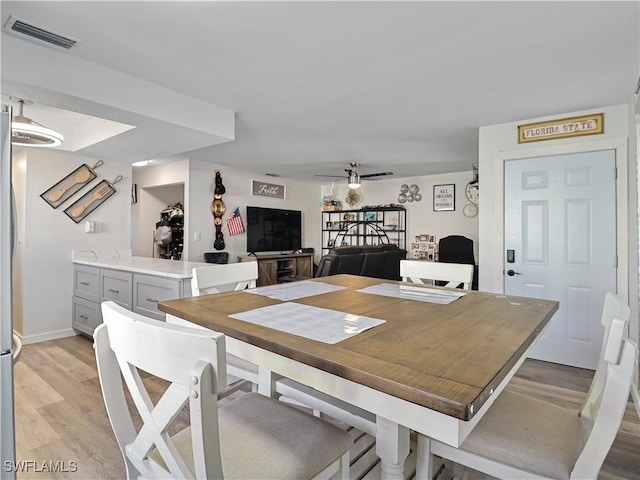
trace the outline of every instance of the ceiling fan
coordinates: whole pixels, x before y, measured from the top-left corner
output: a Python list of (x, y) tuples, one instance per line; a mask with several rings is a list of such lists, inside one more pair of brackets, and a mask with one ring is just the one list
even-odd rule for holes
[[(350, 162), (351, 169), (344, 169), (347, 174), (346, 181), (347, 179), (347, 185), (349, 188), (356, 189), (361, 187), (361, 179), (372, 180), (378, 180), (374, 177), (379, 177), (393, 175), (393, 172), (382, 172), (367, 174), (359, 175), (356, 170), (360, 164), (357, 162)], [(333, 177), (344, 178), (344, 175), (324, 175), (316, 174), (316, 176), (329, 177)]]

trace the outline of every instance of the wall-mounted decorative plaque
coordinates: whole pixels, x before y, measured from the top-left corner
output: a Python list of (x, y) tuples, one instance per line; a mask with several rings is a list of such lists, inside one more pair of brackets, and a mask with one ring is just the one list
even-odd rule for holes
[(518, 143), (524, 143), (562, 138), (600, 134), (604, 133), (604, 113), (594, 114), (535, 123), (527, 124), (518, 126)]
[(77, 192), (83, 187), (89, 183), (97, 177), (95, 170), (104, 163), (101, 159), (92, 168), (85, 164), (77, 168), (40, 195), (51, 207), (56, 208)]
[(63, 211), (76, 223), (80, 222), (117, 191), (113, 185), (124, 178), (119, 174), (112, 182), (105, 180), (100, 181), (97, 185), (87, 192)]
[(274, 198), (285, 199), (285, 186), (271, 183), (252, 180), (252, 195), (257, 196), (262, 196)]

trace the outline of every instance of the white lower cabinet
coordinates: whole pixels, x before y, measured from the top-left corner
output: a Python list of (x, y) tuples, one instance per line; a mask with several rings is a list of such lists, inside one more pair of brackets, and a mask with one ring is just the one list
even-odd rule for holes
[(102, 322), (101, 311), (101, 302), (111, 300), (128, 309), (145, 316), (160, 320), (165, 320), (165, 314), (159, 311), (157, 307), (160, 301), (190, 296), (190, 278), (175, 278), (162, 275), (140, 274), (129, 271), (74, 264), (74, 295), (72, 299), (72, 327), (83, 334), (92, 335), (96, 327)]
[(100, 307), (99, 303), (87, 300), (73, 295), (72, 306), (72, 322), (73, 328), (87, 335), (92, 335), (94, 330), (102, 321)]
[(101, 296), (100, 301), (102, 302), (111, 300), (125, 308), (132, 310), (132, 273), (100, 268), (100, 274)]
[(165, 314), (159, 311), (157, 307), (160, 301), (182, 297), (182, 287), (181, 282), (174, 279), (138, 274), (133, 274), (133, 306), (132, 310), (137, 313), (161, 320), (165, 320)]

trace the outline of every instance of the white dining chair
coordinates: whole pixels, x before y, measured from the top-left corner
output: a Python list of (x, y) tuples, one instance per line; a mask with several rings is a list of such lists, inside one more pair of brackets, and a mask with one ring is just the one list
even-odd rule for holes
[(637, 366), (638, 347), (626, 337), (628, 314), (622, 311), (623, 318), (613, 318), (602, 358), (606, 366), (603, 380), (594, 383), (583, 408), (579, 414), (550, 403), (507, 390), (501, 393), (459, 448), (419, 435), (417, 443), (419, 463), (419, 478), (430, 478), (433, 455), (454, 461), (454, 478), (465, 478), (465, 467), (502, 479), (596, 479), (620, 426), (628, 402), (633, 376)]
[[(581, 412), (587, 408), (589, 404), (589, 400), (594, 391), (600, 391), (605, 379), (607, 367), (607, 363), (604, 358), (614, 318), (622, 319), (626, 319), (630, 318), (630, 306), (618, 295), (610, 292), (606, 292), (604, 298), (601, 319), (601, 323), (604, 328), (600, 353), (599, 358), (589, 392), (582, 408)], [(617, 331), (613, 335), (620, 335)], [(626, 335), (626, 331), (622, 333)]]
[[(219, 408), (217, 391), (225, 386), (224, 369), (218, 368), (225, 363), (225, 336), (217, 332), (174, 325), (141, 316), (109, 301), (102, 304), (103, 323), (94, 332), (96, 357), (100, 383), (108, 416), (125, 462), (127, 478), (218, 479), (226, 478), (247, 479), (267, 478), (276, 479), (330, 478), (335, 475), (348, 479), (350, 435), (336, 426), (265, 396), (254, 393), (247, 393)], [(168, 382), (169, 386), (157, 402), (153, 402), (140, 375), (140, 371)], [(170, 434), (174, 420), (188, 404), (189, 425), (175, 434)], [(127, 402), (122, 377), (143, 425), (133, 421)]]
[(248, 288), (255, 288), (258, 275), (258, 262), (238, 262), (240, 263), (220, 264), (193, 268), (191, 282), (192, 296), (196, 296), (219, 293), (222, 286), (227, 286), (227, 290), (242, 290)]
[(451, 288), (455, 288), (461, 284), (463, 289), (470, 289), (473, 277), (474, 266), (469, 264), (462, 264), (435, 262), (412, 260), (400, 260), (400, 275), (404, 282), (424, 284), (426, 279), (432, 282), (439, 281), (444, 281), (448, 282), (445, 286)]
[[(255, 288), (258, 275), (258, 262), (240, 262), (229, 264), (218, 264), (193, 268), (191, 282), (192, 296), (196, 297), (201, 295), (221, 293), (223, 287), (229, 291), (243, 290), (249, 288)], [(259, 377), (259, 370), (258, 366), (235, 355), (227, 353), (227, 369), (229, 385), (238, 384), (239, 380), (252, 382), (252, 389), (256, 391)], [(192, 327), (199, 327), (194, 324), (173, 316), (167, 316), (167, 322)], [(226, 390), (226, 394), (232, 390)]]

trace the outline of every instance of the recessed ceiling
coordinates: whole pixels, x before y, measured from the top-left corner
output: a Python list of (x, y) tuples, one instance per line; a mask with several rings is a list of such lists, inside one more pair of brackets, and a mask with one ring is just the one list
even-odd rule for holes
[[(78, 151), (109, 139), (134, 128), (133, 126), (96, 117), (41, 104), (27, 103), (23, 106), (25, 116), (63, 134), (65, 140), (63, 144), (56, 148), (63, 151), (74, 152)], [(10, 105), (14, 108), (14, 113), (18, 111), (19, 107), (15, 97), (9, 97), (5, 95), (0, 95), (2, 103)]]
[[(339, 174), (352, 162), (360, 162), (359, 174), (391, 170), (398, 177), (469, 170), (478, 157), (478, 128), (482, 126), (628, 103), (640, 71), (640, 2), (213, 2), (145, 2), (57, 1), (1, 2), (1, 23), (11, 15), (81, 41), (63, 55), (2, 32), (2, 93), (23, 89), (50, 105), (136, 126), (133, 130), (83, 150), (87, 154), (129, 161), (178, 156), (311, 181), (324, 181), (314, 174)], [(234, 132), (228, 133), (228, 119), (202, 133), (193, 119), (213, 118), (221, 112), (235, 112)], [(53, 75), (31, 75), (21, 64), (37, 56)], [(86, 87), (90, 72), (95, 72), (93, 92)], [(64, 62), (63, 72), (55, 67)]]

